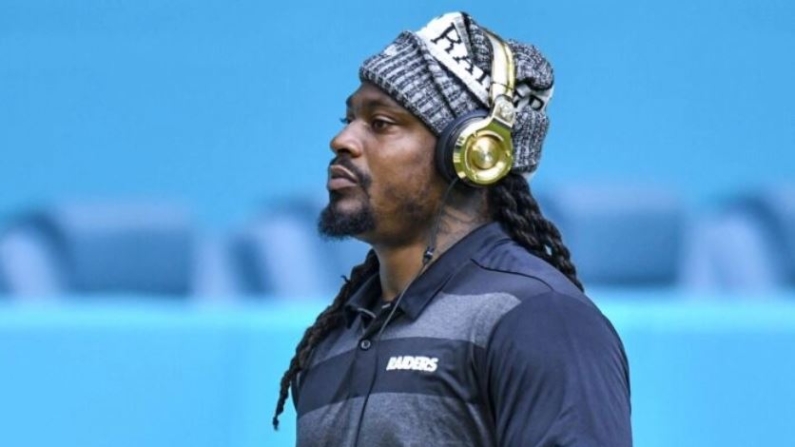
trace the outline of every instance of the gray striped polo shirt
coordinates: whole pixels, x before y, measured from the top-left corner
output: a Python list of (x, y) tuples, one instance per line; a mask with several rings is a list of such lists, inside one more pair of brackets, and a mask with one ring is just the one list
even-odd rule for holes
[(510, 447), (531, 446), (599, 446), (622, 447), (631, 445), (628, 363), (620, 340), (609, 321), (565, 276), (512, 241), (496, 222), (477, 229), (442, 255), (407, 291), (380, 338), (378, 334), (391, 307), (382, 303), (378, 275), (369, 278), (353, 295), (346, 306), (347, 324), (329, 335), (314, 351), (310, 365), (293, 385), (293, 396), (298, 416), (296, 444), (300, 447), (395, 447), (446, 446)]

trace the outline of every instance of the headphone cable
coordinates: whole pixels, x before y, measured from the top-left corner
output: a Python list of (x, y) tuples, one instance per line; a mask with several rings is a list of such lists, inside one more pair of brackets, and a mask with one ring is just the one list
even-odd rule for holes
[(443, 211), (452, 190), (460, 178), (455, 177), (446, 190), (434, 221), (429, 237), (429, 241), (423, 256), (423, 268), (432, 260), (436, 247), (436, 240), (438, 233)]

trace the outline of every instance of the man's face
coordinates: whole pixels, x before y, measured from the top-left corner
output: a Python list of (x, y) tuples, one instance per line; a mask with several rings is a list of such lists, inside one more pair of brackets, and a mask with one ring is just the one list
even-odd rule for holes
[(330, 164), (328, 182), (330, 202), (321, 215), (319, 227), (322, 234), (332, 237), (354, 236), (372, 244), (406, 244), (425, 237), (437, 204), (445, 187), (443, 180), (435, 171), (433, 160), (436, 138), (422, 122), (374, 85), (364, 82), (347, 101), (345, 127), (331, 140), (331, 148), (335, 155)]

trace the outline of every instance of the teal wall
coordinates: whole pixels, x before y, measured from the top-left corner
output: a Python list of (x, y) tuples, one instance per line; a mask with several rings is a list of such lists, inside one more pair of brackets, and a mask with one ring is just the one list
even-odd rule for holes
[(337, 130), (345, 96), (357, 86), (356, 71), (360, 60), (385, 46), (402, 29), (417, 29), (434, 15), (461, 8), (503, 35), (536, 43), (556, 66), (557, 94), (550, 109), (552, 124), (538, 181), (540, 185), (576, 181), (643, 181), (666, 185), (697, 205), (745, 187), (786, 180), (795, 174), (795, 57), (795, 4), (784, 0), (742, 1), (679, 0), (664, 2), (634, 1), (484, 2), (475, 0), (422, 2), (293, 1), (277, 3), (258, 1), (106, 1), (2, 0), (0, 10), (0, 216), (42, 202), (64, 198), (154, 196), (185, 201), (204, 221), (223, 224), (250, 214), (263, 200), (300, 191), (323, 191), (329, 137)]
[[(30, 305), (0, 305), (0, 446), (160, 447), (185, 446), (208, 447), (286, 447), (295, 445), (295, 414), (290, 403), (282, 419), (282, 429), (275, 433), (270, 425), (281, 376), (305, 327), (311, 323), (324, 304), (316, 300), (226, 306), (156, 301), (126, 301), (108, 296), (104, 301)], [(745, 295), (732, 302), (715, 303), (708, 296), (649, 293), (594, 292), (594, 296), (621, 335), (629, 358), (632, 390), (634, 446), (643, 447), (722, 447), (791, 446), (795, 433), (792, 417), (795, 412), (795, 295)]]

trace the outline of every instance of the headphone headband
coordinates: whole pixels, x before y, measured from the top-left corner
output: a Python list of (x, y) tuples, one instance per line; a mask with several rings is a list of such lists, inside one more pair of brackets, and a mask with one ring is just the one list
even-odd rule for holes
[(489, 111), (476, 110), (453, 121), (442, 134), (437, 144), (437, 162), (440, 172), (450, 181), (457, 177), (474, 186), (486, 186), (497, 182), (510, 172), (513, 166), (513, 157), (512, 128), (516, 119), (516, 111), (514, 103), (515, 85), (515, 65), (512, 52), (509, 46), (496, 35), (485, 29), (481, 28), (492, 46), (491, 84), (488, 90)]
[(490, 41), (493, 53), (491, 71), (491, 85), (489, 91), (490, 100), (492, 105), (496, 102), (497, 97), (501, 95), (505, 95), (512, 99), (514, 94), (515, 86), (515, 65), (512, 51), (509, 46), (496, 35), (487, 30), (482, 29)]

